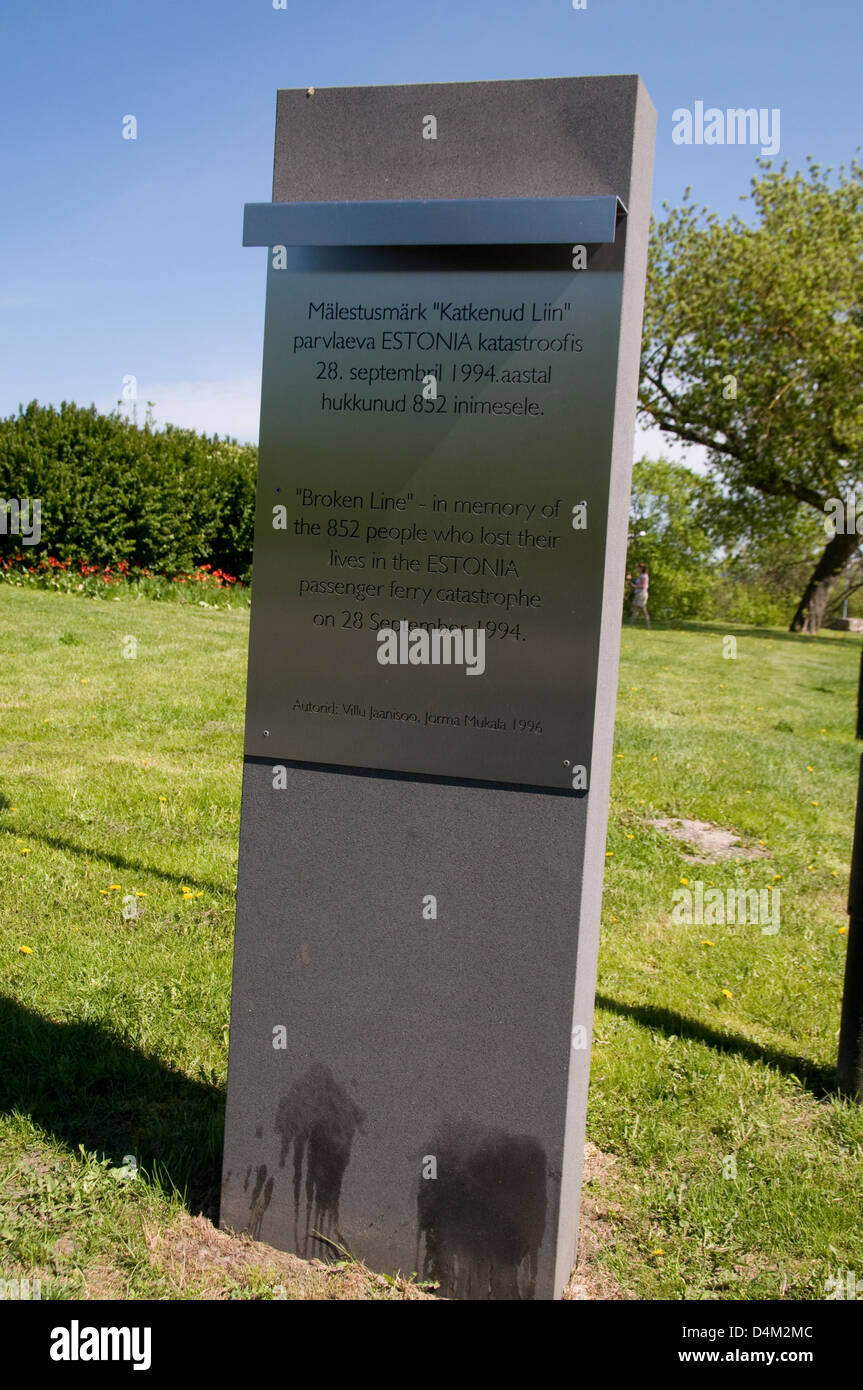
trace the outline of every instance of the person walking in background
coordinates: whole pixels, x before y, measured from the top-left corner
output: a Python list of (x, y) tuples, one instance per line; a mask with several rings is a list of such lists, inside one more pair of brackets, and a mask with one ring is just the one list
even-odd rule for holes
[(647, 628), (649, 629), (650, 623), (647, 606), (649, 581), (648, 568), (645, 562), (640, 562), (638, 568), (638, 574), (632, 586), (632, 605), (630, 625), (634, 625), (636, 619), (639, 613), (643, 614)]

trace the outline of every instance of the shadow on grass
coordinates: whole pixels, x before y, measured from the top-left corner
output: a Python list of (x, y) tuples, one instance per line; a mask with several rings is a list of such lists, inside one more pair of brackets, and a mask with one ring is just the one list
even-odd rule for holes
[[(860, 634), (835, 630), (828, 630), (815, 635), (791, 632), (778, 628), (761, 628), (733, 622), (660, 619), (651, 619), (651, 630), (670, 632), (680, 631), (724, 636), (732, 634), (747, 638), (756, 638), (800, 644), (817, 645), (835, 644), (837, 640), (847, 645), (860, 644)], [(627, 618), (624, 627), (630, 626)]]
[[(6, 834), (15, 838), (39, 843), (53, 849), (109, 865), (112, 870), (124, 870), (141, 876), (148, 875), (179, 886), (184, 884), (191, 885), (217, 895), (232, 894), (234, 889), (225, 885), (199, 879), (187, 872), (176, 873), (158, 869), (154, 866), (113, 853), (105, 853), (94, 847), (79, 844), (63, 837), (40, 834), (22, 827), (0, 826), (0, 834)], [(5, 809), (11, 803), (0, 794), (0, 809)]]
[(143, 1171), (157, 1174), (164, 1187), (171, 1183), (184, 1195), (190, 1211), (217, 1220), (225, 1096), (222, 1088), (193, 1080), (144, 1054), (101, 1025), (89, 1022), (56, 1022), (0, 996), (0, 1109), (24, 1113), (54, 1138), (75, 1153), (79, 1144), (120, 1166), (131, 1153)]
[(630, 1018), (639, 1023), (668, 1035), (675, 1035), (704, 1043), (724, 1053), (734, 1053), (750, 1061), (759, 1061), (787, 1075), (795, 1077), (804, 1088), (820, 1099), (837, 1093), (835, 1070), (813, 1062), (809, 1059), (766, 1047), (741, 1037), (727, 1034), (698, 1021), (687, 1018), (671, 1010), (656, 1005), (631, 1005), (597, 994), (595, 1005), (619, 1016)]

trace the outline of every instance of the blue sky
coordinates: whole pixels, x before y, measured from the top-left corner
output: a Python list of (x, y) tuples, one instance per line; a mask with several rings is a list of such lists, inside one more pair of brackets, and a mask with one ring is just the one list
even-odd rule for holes
[[(861, 7), (850, 0), (591, 0), (578, 12), (569, 0), (440, 0), (429, 6), (402, 0), (289, 0), (281, 11), (268, 0), (83, 0), (7, 0), (0, 24), (0, 141), (4, 207), (0, 219), (0, 416), (33, 399), (57, 404), (64, 398), (110, 410), (128, 373), (137, 377), (139, 405), (154, 399), (156, 419), (256, 440), (263, 327), (265, 250), (241, 248), (242, 204), (270, 198), (276, 89), (639, 72), (659, 113), (653, 207), (680, 201), (684, 188), (725, 217), (740, 208), (759, 154), (753, 146), (679, 145), (672, 142), (672, 111), (702, 101), (706, 106), (780, 108), (781, 161), (803, 168), (807, 154), (832, 167), (851, 161), (860, 140), (859, 62), (863, 44)], [(139, 122), (136, 141), (122, 139), (122, 119), (131, 112)], [(638, 441), (657, 453), (658, 438)]]

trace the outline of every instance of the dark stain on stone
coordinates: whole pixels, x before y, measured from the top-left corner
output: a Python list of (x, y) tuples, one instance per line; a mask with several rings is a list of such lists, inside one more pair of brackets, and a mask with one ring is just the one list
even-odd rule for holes
[(444, 1120), (424, 1151), (436, 1158), (437, 1178), (419, 1178), (417, 1201), (417, 1269), (424, 1241), (423, 1279), (439, 1281), (442, 1296), (465, 1300), (523, 1300), (535, 1297), (538, 1257), (546, 1226), (546, 1152), (537, 1140), (527, 1135), (514, 1135), (467, 1121)]
[(251, 1199), (248, 1226), (249, 1234), (255, 1239), (260, 1239), (263, 1219), (272, 1197), (274, 1185), (274, 1177), (267, 1177), (267, 1166), (262, 1164), (256, 1169), (256, 1177)]
[(257, 1125), (255, 1131), (255, 1136), (258, 1140), (263, 1138), (263, 1125)]
[[(298, 1253), (308, 1256), (310, 1242), (320, 1236), (334, 1238), (341, 1244), (345, 1243), (338, 1229), (340, 1195), (344, 1176), (350, 1157), (354, 1134), (365, 1118), (350, 1096), (337, 1082), (328, 1068), (316, 1063), (295, 1084), (279, 1103), (274, 1128), (281, 1138), (280, 1166), (284, 1166), (293, 1145), (294, 1244)], [(304, 1185), (305, 1202), (304, 1221), (300, 1221), (301, 1191)], [(332, 1253), (325, 1245), (320, 1254)]]

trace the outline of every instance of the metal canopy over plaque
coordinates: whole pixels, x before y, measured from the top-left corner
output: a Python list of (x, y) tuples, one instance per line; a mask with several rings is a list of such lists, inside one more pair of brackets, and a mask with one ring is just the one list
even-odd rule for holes
[[(420, 773), (570, 791), (588, 786), (604, 561), (622, 271), (612, 243), (624, 208), (612, 197), (252, 206), (246, 210), (246, 245), (266, 236), (271, 252), (268, 281), (246, 753), (292, 761)], [(378, 659), (387, 632), (399, 635), (390, 665)], [(352, 268), (350, 250), (355, 243), (376, 248)], [(299, 245), (306, 253), (289, 261), (287, 248)]]
[(221, 1222), (280, 1248), (326, 1259), (347, 1248), (378, 1271), (416, 1273), (452, 1299), (560, 1297), (575, 1257), (612, 745), (655, 115), (636, 76), (288, 91), (278, 93), (273, 203), (246, 209), (245, 243), (267, 247), (268, 279), (246, 730)]

